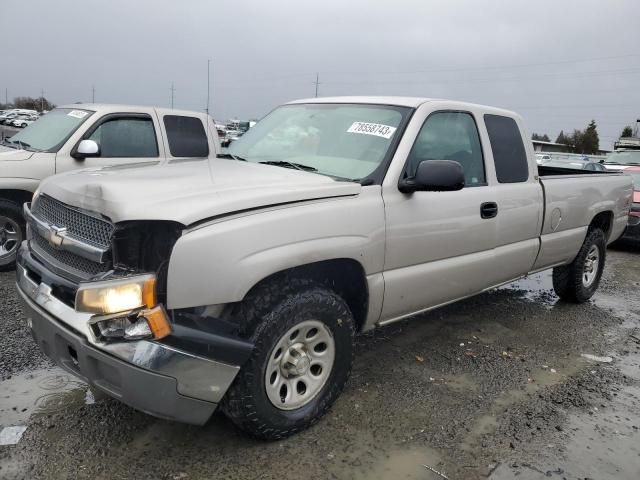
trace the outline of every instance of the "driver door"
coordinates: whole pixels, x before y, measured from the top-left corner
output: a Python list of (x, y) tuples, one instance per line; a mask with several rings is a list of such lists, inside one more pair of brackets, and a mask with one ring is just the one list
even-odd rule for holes
[[(385, 287), (382, 323), (393, 320), (473, 294), (487, 286), (487, 274), (493, 267), (497, 228), (495, 215), (483, 210), (485, 205), (496, 201), (495, 194), (488, 185), (488, 172), (476, 118), (471, 111), (431, 111), (420, 126), (404, 166), (399, 172), (389, 172), (383, 186), (387, 230), (384, 275)], [(413, 176), (420, 161), (453, 160), (462, 164), (465, 175), (465, 187), (457, 191), (421, 191), (405, 194), (398, 190), (398, 179)], [(416, 128), (414, 122), (422, 120), (414, 117), (412, 124)], [(410, 127), (405, 135), (411, 138)]]
[[(56, 173), (81, 168), (112, 165), (116, 165), (157, 160), (164, 156), (164, 148), (159, 135), (160, 130), (156, 116), (143, 113), (111, 113), (103, 116), (93, 125), (87, 129), (78, 142), (72, 143), (59, 151), (56, 160)], [(80, 140), (94, 140), (99, 145), (99, 155), (80, 159), (73, 157)]]

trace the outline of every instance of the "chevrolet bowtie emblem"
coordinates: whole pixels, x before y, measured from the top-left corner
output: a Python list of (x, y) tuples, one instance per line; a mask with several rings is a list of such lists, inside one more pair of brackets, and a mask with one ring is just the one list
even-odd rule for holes
[(51, 225), (49, 228), (47, 240), (48, 240), (49, 244), (55, 248), (59, 248), (62, 245), (66, 231), (67, 229), (62, 227), (58, 227)]

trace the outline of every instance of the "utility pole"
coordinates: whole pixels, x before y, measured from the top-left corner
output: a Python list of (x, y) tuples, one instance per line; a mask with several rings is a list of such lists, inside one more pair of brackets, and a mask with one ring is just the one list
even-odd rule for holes
[(44, 99), (44, 91), (45, 90), (41, 89), (41, 108), (40, 110), (41, 112), (44, 111), (44, 103), (43, 105)]
[(171, 107), (173, 110), (174, 106), (174, 93), (175, 91), (174, 84), (172, 81), (170, 90), (171, 92)]
[(92, 85), (92, 103), (95, 103), (95, 87), (96, 86)]
[(6, 86), (5, 91), (5, 106), (8, 106), (8, 89)]
[(316, 81), (314, 82), (315, 86), (315, 96), (317, 99), (318, 95), (318, 88), (320, 83), (319, 80), (319, 72), (317, 72), (316, 75)]
[(210, 59), (208, 59), (207, 62), (207, 94), (206, 111), (207, 115), (209, 115), (210, 109)]

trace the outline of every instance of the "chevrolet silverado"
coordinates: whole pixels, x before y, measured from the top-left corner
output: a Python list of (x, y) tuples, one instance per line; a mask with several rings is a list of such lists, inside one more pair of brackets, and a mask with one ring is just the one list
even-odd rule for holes
[(151, 415), (203, 425), (218, 406), (239, 428), (261, 439), (283, 438), (315, 423), (340, 395), (350, 374), (356, 334), (492, 289), (537, 271), (553, 269), (553, 286), (560, 299), (579, 303), (587, 301), (597, 289), (605, 265), (606, 245), (619, 237), (627, 225), (632, 190), (630, 177), (615, 173), (538, 166), (521, 117), (507, 110), (453, 101), (391, 97), (342, 97), (296, 101), (275, 109), (216, 159), (158, 159), (143, 165), (116, 165), (56, 175), (44, 181), (24, 210), (29, 232), (17, 255), (17, 285), (31, 330), (39, 347), (62, 368), (86, 381), (93, 388)]

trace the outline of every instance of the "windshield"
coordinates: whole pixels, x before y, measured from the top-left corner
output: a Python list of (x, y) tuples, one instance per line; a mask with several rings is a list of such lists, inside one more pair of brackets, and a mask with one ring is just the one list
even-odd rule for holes
[(627, 150), (621, 151), (614, 152), (607, 156), (604, 163), (610, 163), (624, 165), (640, 165), (640, 150)]
[(401, 124), (410, 111), (410, 108), (379, 105), (349, 104), (293, 104), (278, 108), (261, 120), (240, 139), (229, 147), (229, 154), (251, 162), (268, 162), (291, 168), (295, 166), (321, 174), (342, 179), (359, 180), (371, 175), (382, 163)]
[(39, 151), (56, 152), (75, 131), (93, 112), (79, 109), (74, 109), (60, 108), (51, 111), (18, 133), (12, 136), (8, 141), (16, 145), (31, 151)]

